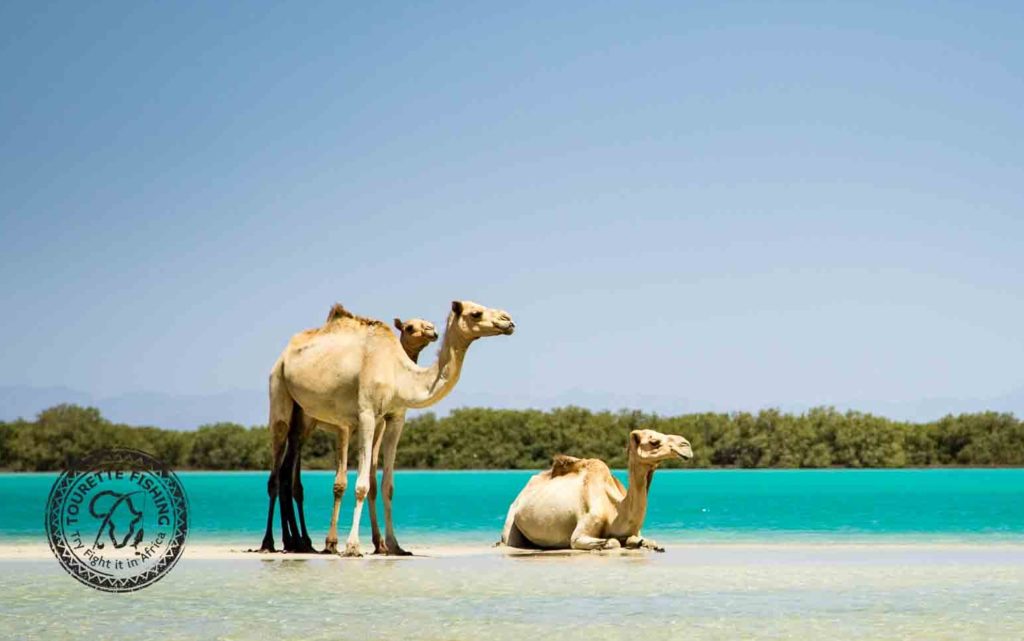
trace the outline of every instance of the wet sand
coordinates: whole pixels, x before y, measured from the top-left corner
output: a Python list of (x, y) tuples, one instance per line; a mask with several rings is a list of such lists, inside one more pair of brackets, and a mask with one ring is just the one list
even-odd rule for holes
[(332, 555), (249, 554), (242, 545), (190, 543), (182, 560), (166, 578), (140, 592), (118, 596), (91, 590), (65, 575), (45, 545), (0, 545), (0, 590), (5, 595), (0, 613), (0, 638), (37, 639), (303, 639), (516, 639), (539, 636), (598, 639), (972, 639), (1024, 639), (1024, 544), (840, 544), (820, 543), (666, 544), (665, 554), (643, 551), (514, 553), (487, 545), (423, 546), (408, 544), (419, 556), (343, 558)]

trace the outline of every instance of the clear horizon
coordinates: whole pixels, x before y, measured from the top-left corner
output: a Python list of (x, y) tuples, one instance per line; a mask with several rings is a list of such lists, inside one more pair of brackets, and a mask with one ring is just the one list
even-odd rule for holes
[(292, 333), (320, 324), (333, 301), (372, 318), (423, 317), (440, 324), (452, 299), (469, 299), (512, 312), (518, 332), (474, 344), (448, 408), (483, 399), (607, 398), (679, 399), (680, 409), (913, 403), (928, 399), (1023, 398), (1024, 197), (1017, 140), (1023, 138), (1024, 8), (1016, 4), (705, 4), (444, 6), (274, 6), (13, 4), (0, 7), (0, 64), (5, 82), (0, 139), (0, 288), (3, 292), (1, 387), (68, 387), (99, 398), (146, 390), (180, 397), (264, 389), (269, 368)]

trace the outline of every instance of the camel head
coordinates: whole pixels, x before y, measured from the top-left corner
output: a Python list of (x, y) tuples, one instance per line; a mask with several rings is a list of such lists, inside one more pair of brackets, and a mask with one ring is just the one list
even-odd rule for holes
[(483, 337), (501, 335), (510, 335), (514, 332), (515, 324), (508, 313), (502, 310), (488, 308), (471, 301), (452, 301), (452, 312), (449, 318), (449, 327), (465, 340), (470, 341)]
[(437, 340), (438, 334), (433, 323), (423, 319), (415, 318), (404, 321), (396, 317), (393, 324), (400, 334), (400, 341), (407, 354), (417, 354), (430, 343)]
[(638, 463), (649, 466), (657, 466), (660, 462), (675, 458), (691, 459), (693, 455), (690, 443), (684, 437), (677, 435), (668, 435), (649, 429), (633, 430), (630, 435), (629, 455), (631, 462), (635, 459)]

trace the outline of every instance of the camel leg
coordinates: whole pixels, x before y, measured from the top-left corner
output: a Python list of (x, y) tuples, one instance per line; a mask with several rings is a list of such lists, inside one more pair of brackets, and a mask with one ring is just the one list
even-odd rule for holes
[(373, 554), (386, 554), (387, 550), (384, 544), (380, 529), (378, 520), (376, 499), (378, 494), (377, 467), (376, 462), (371, 462), (371, 466), (369, 480), (369, 488), (367, 496), (367, 503), (371, 527), (371, 537), (374, 548)]
[[(283, 384), (283, 366), (280, 360), (274, 366), (269, 379), (269, 415), (268, 426), (271, 438), (271, 468), (267, 488), (269, 498), (267, 524), (263, 541), (260, 548), (260, 552), (271, 552), (276, 551), (274, 543), (273, 528), (275, 501), (278, 500), (281, 488), (281, 472), (286, 453), (288, 435), (296, 406)], [(287, 531), (283, 530), (283, 537), (287, 537)]]
[(383, 470), (382, 485), (386, 534), (386, 554), (402, 556), (411, 555), (411, 553), (401, 548), (394, 533), (392, 508), (394, 489), (394, 471), (397, 449), (404, 425), (405, 419), (404, 412), (399, 412), (388, 423), (382, 439), (383, 463)]
[(373, 554), (386, 554), (387, 552), (379, 526), (376, 501), (378, 494), (377, 474), (382, 436), (387, 428), (385, 421), (380, 421), (375, 429), (374, 444), (371, 457), (370, 484), (367, 500), (370, 518), (372, 539), (374, 550)]
[(577, 526), (571, 536), (570, 543), (570, 548), (578, 550), (592, 550), (613, 549), (621, 547), (618, 540), (613, 538), (602, 538), (593, 536), (589, 533), (596, 531), (600, 531), (600, 522), (597, 518), (587, 515), (578, 522)]
[(359, 545), (359, 527), (361, 514), (364, 501), (369, 491), (369, 476), (372, 456), (373, 440), (376, 424), (376, 418), (372, 410), (362, 410), (359, 415), (359, 450), (358, 471), (355, 492), (355, 504), (351, 529), (346, 544), (343, 556), (361, 556)]
[(274, 541), (273, 526), (275, 503), (278, 498), (279, 489), (280, 473), (285, 453), (287, 433), (286, 429), (287, 423), (278, 422), (271, 428), (271, 447), (272, 451), (271, 470), (267, 486), (267, 490), (269, 499), (267, 521), (265, 535), (259, 552), (276, 552)]
[(279, 474), (280, 481), (279, 504), (284, 552), (296, 552), (300, 541), (300, 534), (296, 520), (293, 497), (294, 471), (297, 455), (299, 434), (297, 430), (289, 429), (284, 457)]
[(665, 552), (665, 547), (658, 545), (654, 540), (647, 539), (638, 534), (628, 537), (624, 546), (628, 549), (646, 549), (658, 552)]
[(337, 469), (333, 487), (334, 501), (330, 526), (325, 542), (325, 553), (337, 553), (338, 534), (337, 525), (343, 496), (347, 486), (347, 475), (349, 431), (349, 426), (340, 426), (337, 437)]
[(294, 482), (292, 492), (298, 515), (298, 523), (297, 536), (295, 548), (296, 552), (309, 553), (317, 552), (312, 545), (304, 517), (304, 490), (301, 481), (301, 451), (305, 440), (300, 434), (300, 438), (296, 440), (296, 450), (293, 465)]

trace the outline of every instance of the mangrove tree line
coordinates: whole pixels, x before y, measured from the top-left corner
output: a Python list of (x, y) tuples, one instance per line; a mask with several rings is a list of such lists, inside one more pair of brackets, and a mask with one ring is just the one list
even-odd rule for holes
[[(398, 467), (430, 469), (533, 469), (547, 467), (554, 453), (601, 458), (614, 467), (626, 466), (625, 436), (633, 429), (644, 428), (684, 435), (691, 441), (695, 457), (686, 467), (792, 468), (944, 466), (1024, 466), (1024, 423), (1011, 414), (988, 412), (950, 416), (928, 423), (906, 423), (858, 412), (819, 408), (797, 415), (770, 409), (754, 413), (706, 413), (667, 417), (636, 411), (592, 411), (574, 406), (545, 411), (472, 408), (455, 410), (443, 419), (426, 412), (408, 420), (398, 455)], [(0, 423), (0, 469), (19, 471), (59, 470), (78, 457), (96, 449), (115, 446), (130, 447), (150, 452), (176, 469), (234, 470), (264, 470), (270, 465), (267, 427), (246, 427), (231, 423), (217, 423), (189, 431), (119, 425), (106, 420), (96, 408), (61, 405), (42, 411), (35, 419)], [(334, 435), (319, 431), (306, 446), (303, 458), (307, 469), (328, 469), (334, 467)]]

